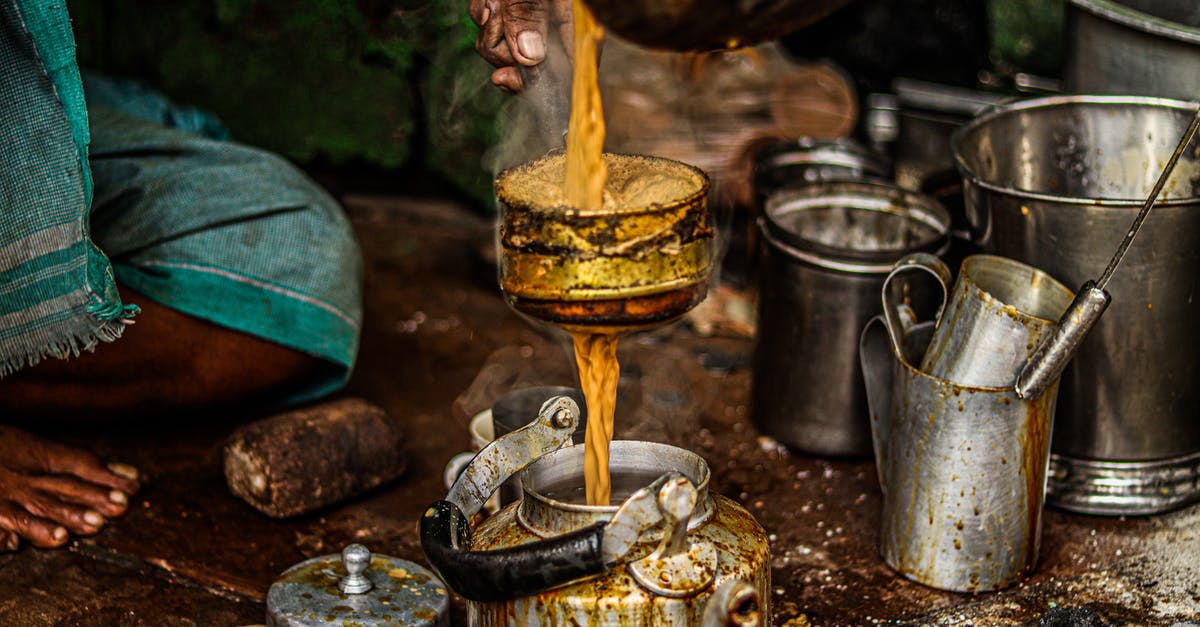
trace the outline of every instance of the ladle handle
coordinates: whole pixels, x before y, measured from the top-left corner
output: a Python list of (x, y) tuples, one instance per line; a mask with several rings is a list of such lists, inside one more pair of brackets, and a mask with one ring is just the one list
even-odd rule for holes
[(1024, 400), (1034, 400), (1040, 397), (1060, 376), (1084, 339), (1111, 302), (1111, 296), (1092, 281), (1088, 281), (1083, 285), (1057, 325), (1041, 343), (1027, 361), (1018, 376), (1015, 385), (1016, 394)]
[(1200, 105), (1198, 105), (1195, 115), (1156, 181), (1151, 191), (1108, 265), (1095, 283), (1101, 291), (1106, 290), (1108, 283), (1118, 267), (1154, 205), (1159, 194), (1172, 174), (1179, 159), (1200, 128)]

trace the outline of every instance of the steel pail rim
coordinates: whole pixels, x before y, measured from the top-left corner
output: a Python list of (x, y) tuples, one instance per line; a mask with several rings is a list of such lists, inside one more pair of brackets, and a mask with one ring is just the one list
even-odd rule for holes
[(948, 234), (934, 241), (941, 244), (936, 249), (931, 247), (902, 251), (892, 260), (879, 263), (861, 263), (822, 256), (818, 254), (797, 248), (777, 238), (760, 218), (759, 230), (765, 241), (771, 248), (785, 254), (794, 260), (824, 269), (852, 274), (873, 275), (885, 275), (893, 269), (895, 261), (912, 252), (928, 252), (940, 258), (947, 253), (951, 242)]
[[(858, 180), (830, 180), (795, 188), (777, 190), (768, 198), (759, 221), (760, 230), (768, 242), (794, 258), (819, 267), (854, 273), (885, 274), (890, 271), (893, 264), (905, 255), (914, 252), (929, 252), (941, 255), (949, 248), (950, 214), (935, 198), (887, 183)], [(929, 227), (934, 234), (914, 245), (873, 250), (862, 250), (820, 242), (791, 231), (782, 225), (779, 218), (796, 210), (821, 209), (833, 206), (841, 206), (856, 210), (890, 215), (897, 219), (918, 223)], [(838, 202), (838, 198), (853, 198)]]
[(1070, 4), (1079, 9), (1084, 10), (1096, 16), (1135, 30), (1192, 44), (1200, 44), (1200, 28), (1166, 19), (1110, 0), (1070, 0)]
[[(958, 279), (980, 293), (985, 303), (990, 302), (998, 308), (1011, 307), (1013, 311), (1007, 313), (1021, 324), (1037, 322), (1048, 326), (1057, 324), (1077, 294), (1052, 275), (1037, 267), (1009, 257), (985, 253), (977, 253), (964, 258), (960, 267)], [(999, 297), (992, 289), (988, 289), (972, 272), (968, 272), (968, 265), (983, 264), (985, 263), (1015, 268), (1036, 278), (1036, 283), (1045, 283), (1049, 289), (1058, 292), (1064, 299), (1063, 311), (1053, 316), (1039, 315)]]
[[(1163, 97), (1114, 95), (1059, 95), (1025, 100), (994, 106), (955, 130), (951, 137), (951, 147), (956, 168), (966, 182), (992, 192), (1018, 198), (1064, 205), (1084, 206), (1097, 209), (1115, 209), (1124, 210), (1142, 207), (1146, 198), (1119, 198), (1066, 196), (1033, 191), (991, 182), (976, 173), (965, 161), (962, 146), (967, 135), (999, 118), (1021, 111), (1049, 109), (1077, 105), (1099, 105), (1140, 106), (1185, 111), (1191, 118), (1200, 103)], [(1200, 195), (1181, 198), (1163, 199), (1156, 201), (1155, 210), (1179, 208), (1200, 204)]]
[(826, 165), (851, 169), (859, 169), (865, 173), (885, 175), (887, 171), (886, 157), (862, 145), (847, 138), (821, 139), (810, 137), (803, 137), (796, 139), (788, 139), (776, 140), (762, 147), (754, 157), (755, 168), (781, 168), (791, 166)]

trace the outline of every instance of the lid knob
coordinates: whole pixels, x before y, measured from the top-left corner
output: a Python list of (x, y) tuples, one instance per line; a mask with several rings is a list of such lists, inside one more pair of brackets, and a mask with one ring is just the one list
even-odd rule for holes
[(341, 555), (343, 564), (348, 574), (338, 582), (338, 589), (345, 594), (362, 594), (372, 589), (373, 585), (365, 573), (371, 561), (371, 553), (364, 545), (355, 543), (349, 545), (344, 548)]

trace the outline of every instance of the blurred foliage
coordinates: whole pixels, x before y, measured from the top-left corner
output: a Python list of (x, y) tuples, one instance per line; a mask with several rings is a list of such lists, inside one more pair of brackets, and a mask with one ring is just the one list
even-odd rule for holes
[(1067, 0), (989, 0), (988, 8), (989, 28), (994, 63), (1010, 66), (1019, 70), (1047, 76), (1059, 76), (1064, 52), (1063, 35), (1064, 7)]
[(216, 113), (239, 141), (268, 148), (301, 163), (320, 158), (334, 164), (361, 162), (384, 168), (425, 167), (446, 175), (481, 201), (490, 201), (490, 175), (482, 166), (482, 154), (496, 136), (495, 118), (503, 97), (489, 82), (490, 67), (472, 51), (476, 28), (467, 15), (465, 0), (171, 0), (70, 0), (81, 66), (113, 75), (144, 80), (178, 102), (203, 107)]

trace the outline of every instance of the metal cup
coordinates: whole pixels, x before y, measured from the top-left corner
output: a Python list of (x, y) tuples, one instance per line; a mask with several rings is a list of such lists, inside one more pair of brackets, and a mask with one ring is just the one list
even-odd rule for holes
[(930, 263), (913, 263), (911, 258), (899, 263), (883, 287), (885, 315), (868, 321), (860, 340), (860, 352), (870, 410), (872, 436), (883, 499), (881, 553), (885, 563), (911, 580), (939, 589), (964, 592), (982, 592), (1007, 587), (1034, 568), (1038, 556), (1051, 433), (1058, 385), (1057, 380), (1036, 400), (1022, 400), (1011, 385), (1003, 387), (965, 386), (928, 374), (913, 366), (924, 352), (934, 325), (930, 322), (916, 324), (911, 308), (896, 304), (888, 284), (896, 274), (913, 268), (932, 272), (945, 286), (945, 269)]
[(1046, 273), (1033, 267), (1007, 258), (988, 255), (973, 255), (964, 260), (944, 312), (933, 333), (920, 367), (924, 373), (963, 385), (1002, 387), (1010, 386), (1044, 336), (1052, 330), (1073, 299), (1073, 292)]

